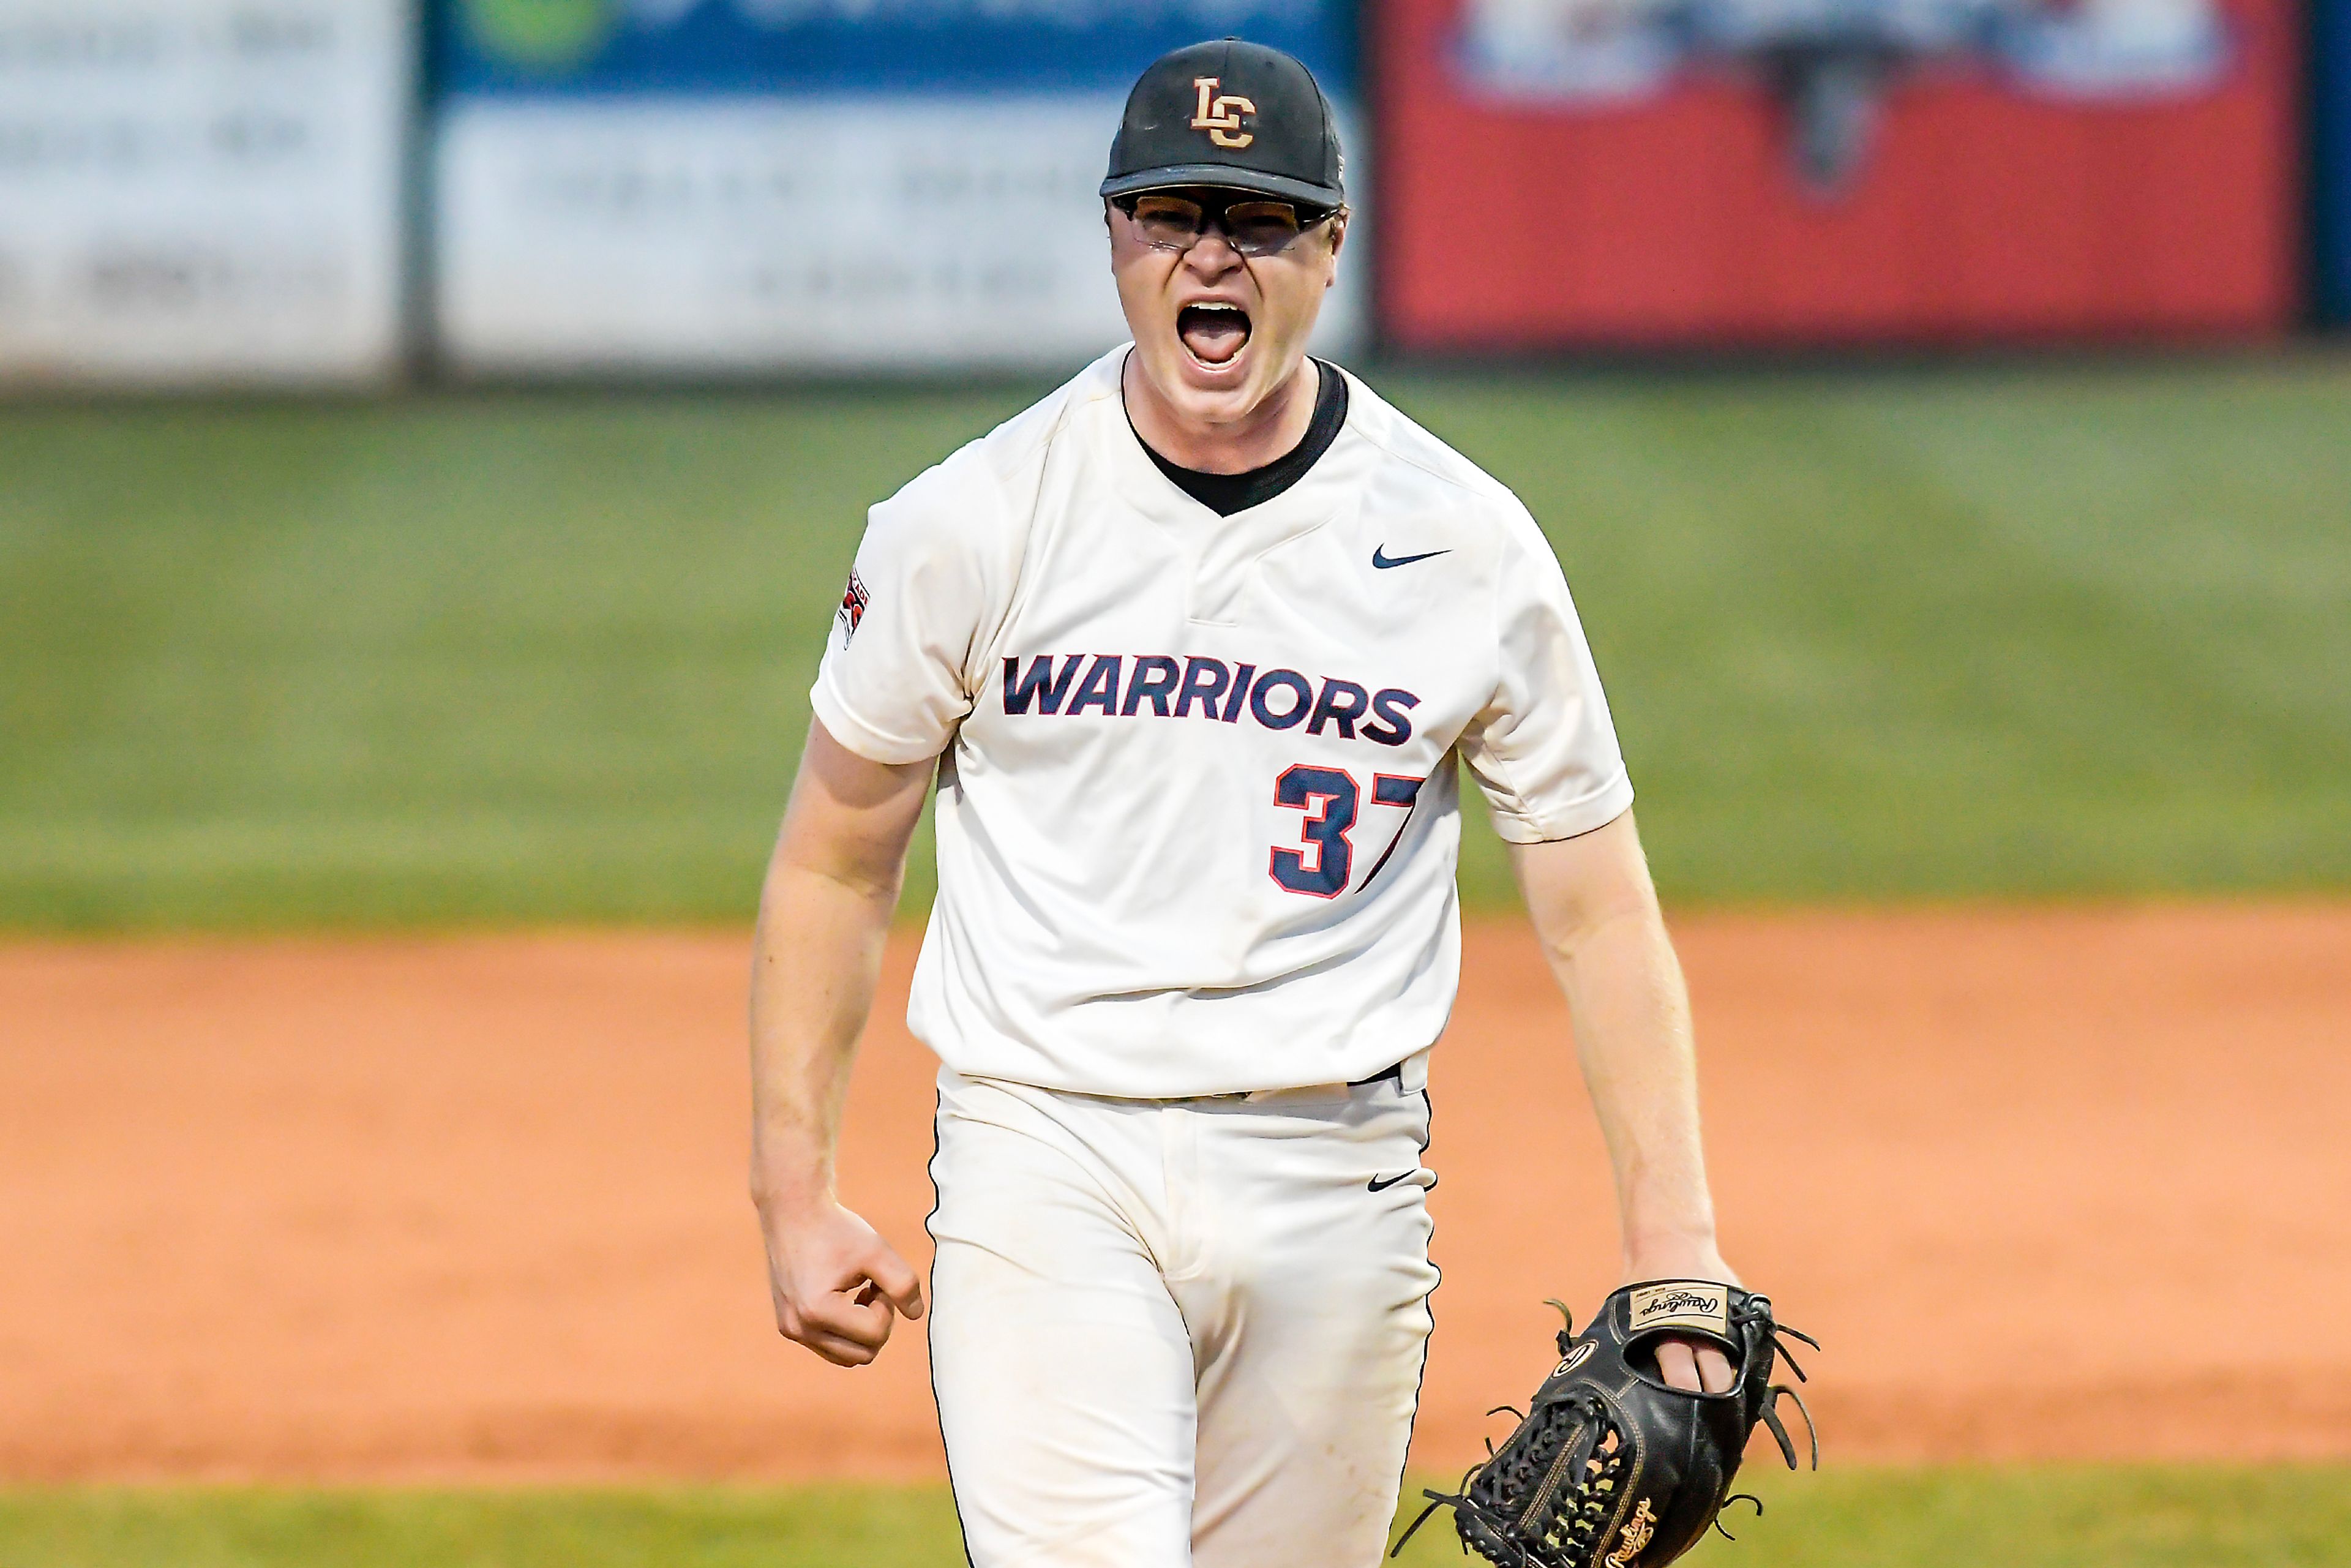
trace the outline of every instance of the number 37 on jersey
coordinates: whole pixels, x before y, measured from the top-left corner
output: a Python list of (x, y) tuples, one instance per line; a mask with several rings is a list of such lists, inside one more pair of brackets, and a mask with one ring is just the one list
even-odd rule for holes
[[(1201, 657), (1135, 656), (1130, 674), (1124, 654), (1042, 656), (1003, 660), (1003, 706), (1007, 716), (1074, 716), (1092, 708), (1107, 716), (1187, 717), (1235, 724), (1245, 716), (1259, 727), (1401, 746), (1412, 734), (1410, 713), (1421, 699), (1402, 687), (1377, 690), (1337, 677), (1312, 683), (1298, 672)], [(1401, 839), (1425, 779), (1403, 774), (1374, 773), (1368, 789), (1347, 768), (1301, 762), (1284, 768), (1274, 782), (1275, 803), (1303, 813), (1297, 844), (1270, 851), (1269, 875), (1286, 892), (1316, 898), (1333, 899), (1350, 889), (1358, 849), (1353, 835), (1374, 810), (1392, 808), (1377, 858), (1360, 885), (1369, 887)]]

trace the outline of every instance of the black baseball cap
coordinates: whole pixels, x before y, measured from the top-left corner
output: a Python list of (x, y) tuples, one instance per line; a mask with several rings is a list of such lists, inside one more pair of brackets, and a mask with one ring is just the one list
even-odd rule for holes
[(1143, 72), (1127, 101), (1099, 194), (1107, 199), (1172, 187), (1209, 186), (1248, 191), (1320, 208), (1336, 208), (1343, 203), (1343, 162), (1334, 115), (1311, 74), (1301, 62), (1283, 51), (1230, 37), (1186, 47), (1163, 56)]

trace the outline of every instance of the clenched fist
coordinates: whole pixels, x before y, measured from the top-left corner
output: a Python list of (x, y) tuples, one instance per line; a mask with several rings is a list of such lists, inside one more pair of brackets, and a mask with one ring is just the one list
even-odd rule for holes
[(914, 1269), (862, 1219), (833, 1200), (824, 1199), (794, 1208), (764, 1202), (760, 1207), (777, 1323), (781, 1334), (841, 1366), (859, 1366), (872, 1362), (890, 1337), (897, 1313), (916, 1321), (925, 1311), (921, 1285)]

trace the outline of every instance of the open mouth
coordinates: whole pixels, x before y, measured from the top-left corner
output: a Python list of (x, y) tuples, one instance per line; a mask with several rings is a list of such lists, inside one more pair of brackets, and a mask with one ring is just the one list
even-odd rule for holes
[(1232, 361), (1250, 338), (1251, 327), (1248, 312), (1240, 307), (1219, 302), (1187, 304), (1179, 309), (1176, 325), (1179, 339), (1195, 359), (1206, 365), (1220, 366)]

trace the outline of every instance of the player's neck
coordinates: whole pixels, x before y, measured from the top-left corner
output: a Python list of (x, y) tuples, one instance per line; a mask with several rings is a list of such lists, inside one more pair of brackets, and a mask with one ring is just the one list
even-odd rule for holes
[(1125, 411), (1135, 434), (1158, 455), (1182, 467), (1210, 474), (1242, 474), (1271, 464), (1295, 449), (1305, 437), (1313, 417), (1322, 372), (1313, 361), (1305, 357), (1274, 391), (1238, 420), (1221, 422), (1187, 418), (1153, 385), (1135, 354), (1128, 355), (1122, 380)]

